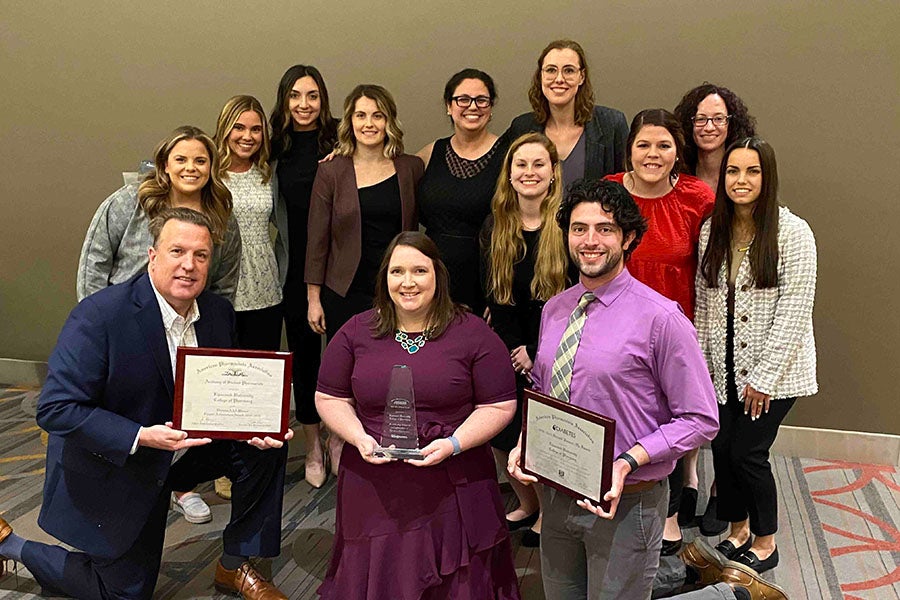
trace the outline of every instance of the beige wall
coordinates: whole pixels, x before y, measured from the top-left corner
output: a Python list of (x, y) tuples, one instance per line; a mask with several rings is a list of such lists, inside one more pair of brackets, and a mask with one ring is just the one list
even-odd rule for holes
[(309, 2), (274, 0), (264, 3), (152, 1), (30, 2), (11, 0), (0, 8), (0, 62), (3, 66), (0, 160), (0, 356), (44, 361), (74, 300), (75, 269), (84, 232), (97, 205), (121, 183), (120, 173), (149, 156), (155, 143), (177, 125), (190, 122), (212, 131), (219, 108), (229, 95), (251, 92), (271, 107), (278, 78), (286, 67), (297, 62), (313, 63), (323, 71), (336, 106), (356, 82), (381, 82), (396, 95), (411, 152), (448, 130), (440, 97), (445, 78), (463, 66), (477, 66), (493, 74), (501, 92), (493, 127), (499, 134), (513, 116), (528, 109), (525, 94), (534, 59), (547, 41), (561, 36), (580, 40), (587, 50), (599, 103), (622, 109), (629, 118), (640, 108), (675, 105), (684, 91), (706, 79), (731, 87), (743, 97), (779, 156), (783, 201), (812, 224), (819, 246), (819, 286), (815, 313), (821, 393), (796, 405), (789, 424), (900, 433), (896, 378), (900, 322), (897, 243), (898, 195), (888, 178), (897, 171), (900, 12), (896, 1), (843, 3), (781, 2), (551, 2)]

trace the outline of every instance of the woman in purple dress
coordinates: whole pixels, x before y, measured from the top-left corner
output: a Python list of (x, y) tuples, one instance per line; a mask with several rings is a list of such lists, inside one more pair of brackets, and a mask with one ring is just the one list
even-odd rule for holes
[[(376, 280), (375, 308), (352, 317), (333, 337), (323, 356), (316, 396), (316, 406), (325, 424), (348, 443), (339, 471), (335, 537), (330, 567), (318, 592), (322, 598), (420, 600), (453, 598), (458, 600), (519, 599), (517, 580), (489, 440), (505, 427), (515, 411), (516, 393), (514, 375), (504, 343), (483, 322), (450, 299), (448, 274), (434, 243), (420, 232), (404, 232), (395, 237), (387, 249)], [(377, 453), (391, 373), (395, 365), (407, 365), (412, 372), (418, 439), (424, 459), (391, 460)]]

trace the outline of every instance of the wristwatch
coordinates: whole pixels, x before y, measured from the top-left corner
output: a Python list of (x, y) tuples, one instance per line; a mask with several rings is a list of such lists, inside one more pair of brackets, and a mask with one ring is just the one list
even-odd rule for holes
[(634, 473), (640, 466), (634, 457), (632, 457), (627, 451), (622, 453), (617, 457), (617, 461), (619, 459), (625, 460), (631, 467), (631, 473)]

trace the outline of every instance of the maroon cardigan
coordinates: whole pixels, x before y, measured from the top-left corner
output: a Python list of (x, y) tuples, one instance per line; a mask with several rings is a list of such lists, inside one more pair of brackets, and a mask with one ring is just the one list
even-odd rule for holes
[[(305, 269), (305, 283), (325, 285), (341, 296), (345, 296), (354, 277), (361, 258), (361, 217), (357, 184), (352, 159), (346, 156), (336, 156), (330, 161), (319, 165), (313, 186), (308, 219), (308, 239)], [(398, 178), (402, 213), (402, 227), (404, 231), (414, 230), (418, 228), (415, 198), (415, 190), (424, 170), (424, 164), (419, 157), (403, 154), (393, 159)]]

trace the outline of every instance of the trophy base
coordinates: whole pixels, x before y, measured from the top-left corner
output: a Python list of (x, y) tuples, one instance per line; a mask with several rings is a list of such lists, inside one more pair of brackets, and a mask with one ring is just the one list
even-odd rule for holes
[(375, 449), (374, 455), (378, 457), (385, 457), (394, 460), (402, 460), (406, 459), (423, 460), (424, 456), (419, 449), (411, 448), (382, 447), (380, 446)]

